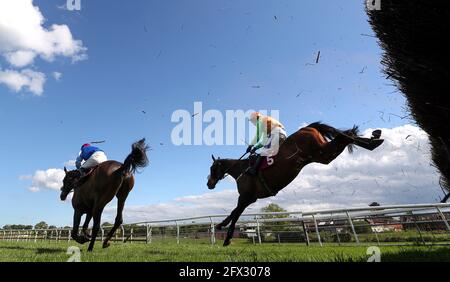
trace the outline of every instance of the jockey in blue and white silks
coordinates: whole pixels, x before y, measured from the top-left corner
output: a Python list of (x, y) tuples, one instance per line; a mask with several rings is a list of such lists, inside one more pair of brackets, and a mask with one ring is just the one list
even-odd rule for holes
[(96, 166), (108, 160), (106, 154), (100, 149), (96, 147), (89, 144), (84, 144), (81, 148), (80, 152), (76, 160), (76, 168), (80, 170), (82, 174), (88, 169)]

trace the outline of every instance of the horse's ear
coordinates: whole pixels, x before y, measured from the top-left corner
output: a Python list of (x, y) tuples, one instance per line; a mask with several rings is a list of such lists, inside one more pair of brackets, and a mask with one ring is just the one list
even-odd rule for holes
[(65, 174), (69, 173), (68, 172), (65, 166), (64, 169)]
[(215, 158), (214, 155), (211, 155), (214, 162), (217, 160)]

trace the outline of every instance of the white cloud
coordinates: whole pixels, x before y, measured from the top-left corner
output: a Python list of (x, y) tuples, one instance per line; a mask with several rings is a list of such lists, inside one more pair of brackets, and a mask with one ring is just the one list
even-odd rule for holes
[(6, 70), (4, 71), (0, 69), (0, 84), (4, 84), (13, 91), (18, 92), (24, 88), (28, 91), (37, 96), (42, 95), (43, 91), (43, 86), (45, 82), (46, 78), (44, 73), (34, 71), (30, 69), (25, 69), (20, 71), (10, 70)]
[[(32, 65), (37, 56), (49, 62), (53, 61), (55, 57), (64, 57), (69, 58), (74, 62), (87, 59), (87, 48), (83, 46), (82, 40), (75, 40), (68, 26), (55, 24), (44, 26), (45, 19), (38, 7), (33, 5), (33, 0), (16, 0), (12, 1), (0, 0), (0, 57), (3, 57), (10, 65), (11, 69), (0, 71), (0, 84), (4, 84), (13, 91), (17, 92), (21, 91), (24, 86), (30, 92), (38, 96), (43, 93), (43, 85), (45, 81), (45, 74), (27, 69), (22, 71), (14, 70), (14, 68), (22, 68)], [(62, 74), (54, 72), (53, 76), (56, 80), (60, 79)]]
[(52, 75), (55, 80), (59, 81), (61, 79), (62, 75), (62, 73), (58, 72), (53, 72)]
[(14, 1), (0, 1), (0, 52), (6, 59), (11, 64), (17, 67), (22, 67), (33, 62), (34, 58), (38, 56), (48, 61), (52, 61), (57, 56), (62, 56), (71, 58), (75, 61), (85, 58), (86, 49), (83, 45), (82, 41), (74, 39), (68, 26), (54, 24), (47, 28), (43, 26), (45, 19), (38, 7), (33, 5), (33, 0), (16, 0)]
[(62, 186), (63, 181), (65, 174), (64, 170), (60, 169), (51, 168), (46, 170), (38, 170), (32, 175), (28, 175), (20, 176), (19, 179), (24, 180), (31, 180), (31, 185), (27, 188), (32, 192), (37, 192), (42, 189), (46, 189), (57, 190), (59, 191)]
[[(384, 205), (391, 204), (400, 204), (437, 202), (441, 192), (438, 183), (438, 175), (434, 168), (430, 166), (430, 159), (428, 137), (425, 132), (415, 126), (406, 125), (391, 129), (383, 129), (384, 144), (373, 152), (358, 148), (352, 156), (346, 151), (329, 165), (311, 164), (305, 167), (296, 179), (276, 196), (268, 199), (259, 200), (248, 208), (245, 212), (255, 212), (270, 203), (275, 203), (291, 211), (303, 211), (334, 208), (365, 206), (375, 201)], [(177, 198), (170, 202), (143, 206), (126, 206), (124, 216), (126, 222), (133, 222), (150, 220), (179, 218), (212, 214), (227, 214), (235, 207), (238, 194), (235, 188), (227, 190)], [(115, 207), (105, 209), (105, 220), (113, 220), (115, 213)], [(373, 131), (369, 129), (363, 133), (367, 136)]]
[(69, 167), (75, 167), (76, 161), (74, 160), (70, 160), (66, 162), (65, 161), (64, 166)]
[(3, 53), (5, 57), (9, 63), (16, 67), (23, 67), (32, 63), (33, 63), (35, 56), (36, 58), (36, 53), (35, 53), (31, 51), (21, 50), (17, 50), (19, 51)]

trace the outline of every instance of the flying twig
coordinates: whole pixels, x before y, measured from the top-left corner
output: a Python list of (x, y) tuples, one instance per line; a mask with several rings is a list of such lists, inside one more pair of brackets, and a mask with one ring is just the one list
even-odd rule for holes
[(362, 33), (359, 35), (369, 37), (376, 38), (376, 36), (363, 33)]

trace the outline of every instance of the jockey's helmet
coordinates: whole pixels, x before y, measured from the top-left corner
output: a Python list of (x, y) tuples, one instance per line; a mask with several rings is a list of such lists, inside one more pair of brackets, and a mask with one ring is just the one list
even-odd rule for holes
[(254, 124), (256, 124), (257, 119), (260, 118), (261, 118), (262, 114), (261, 116), (261, 113), (257, 112), (252, 112), (250, 116), (250, 121)]
[(83, 144), (81, 148), (82, 149), (86, 147), (92, 146), (90, 144), (86, 143), (87, 144)]

